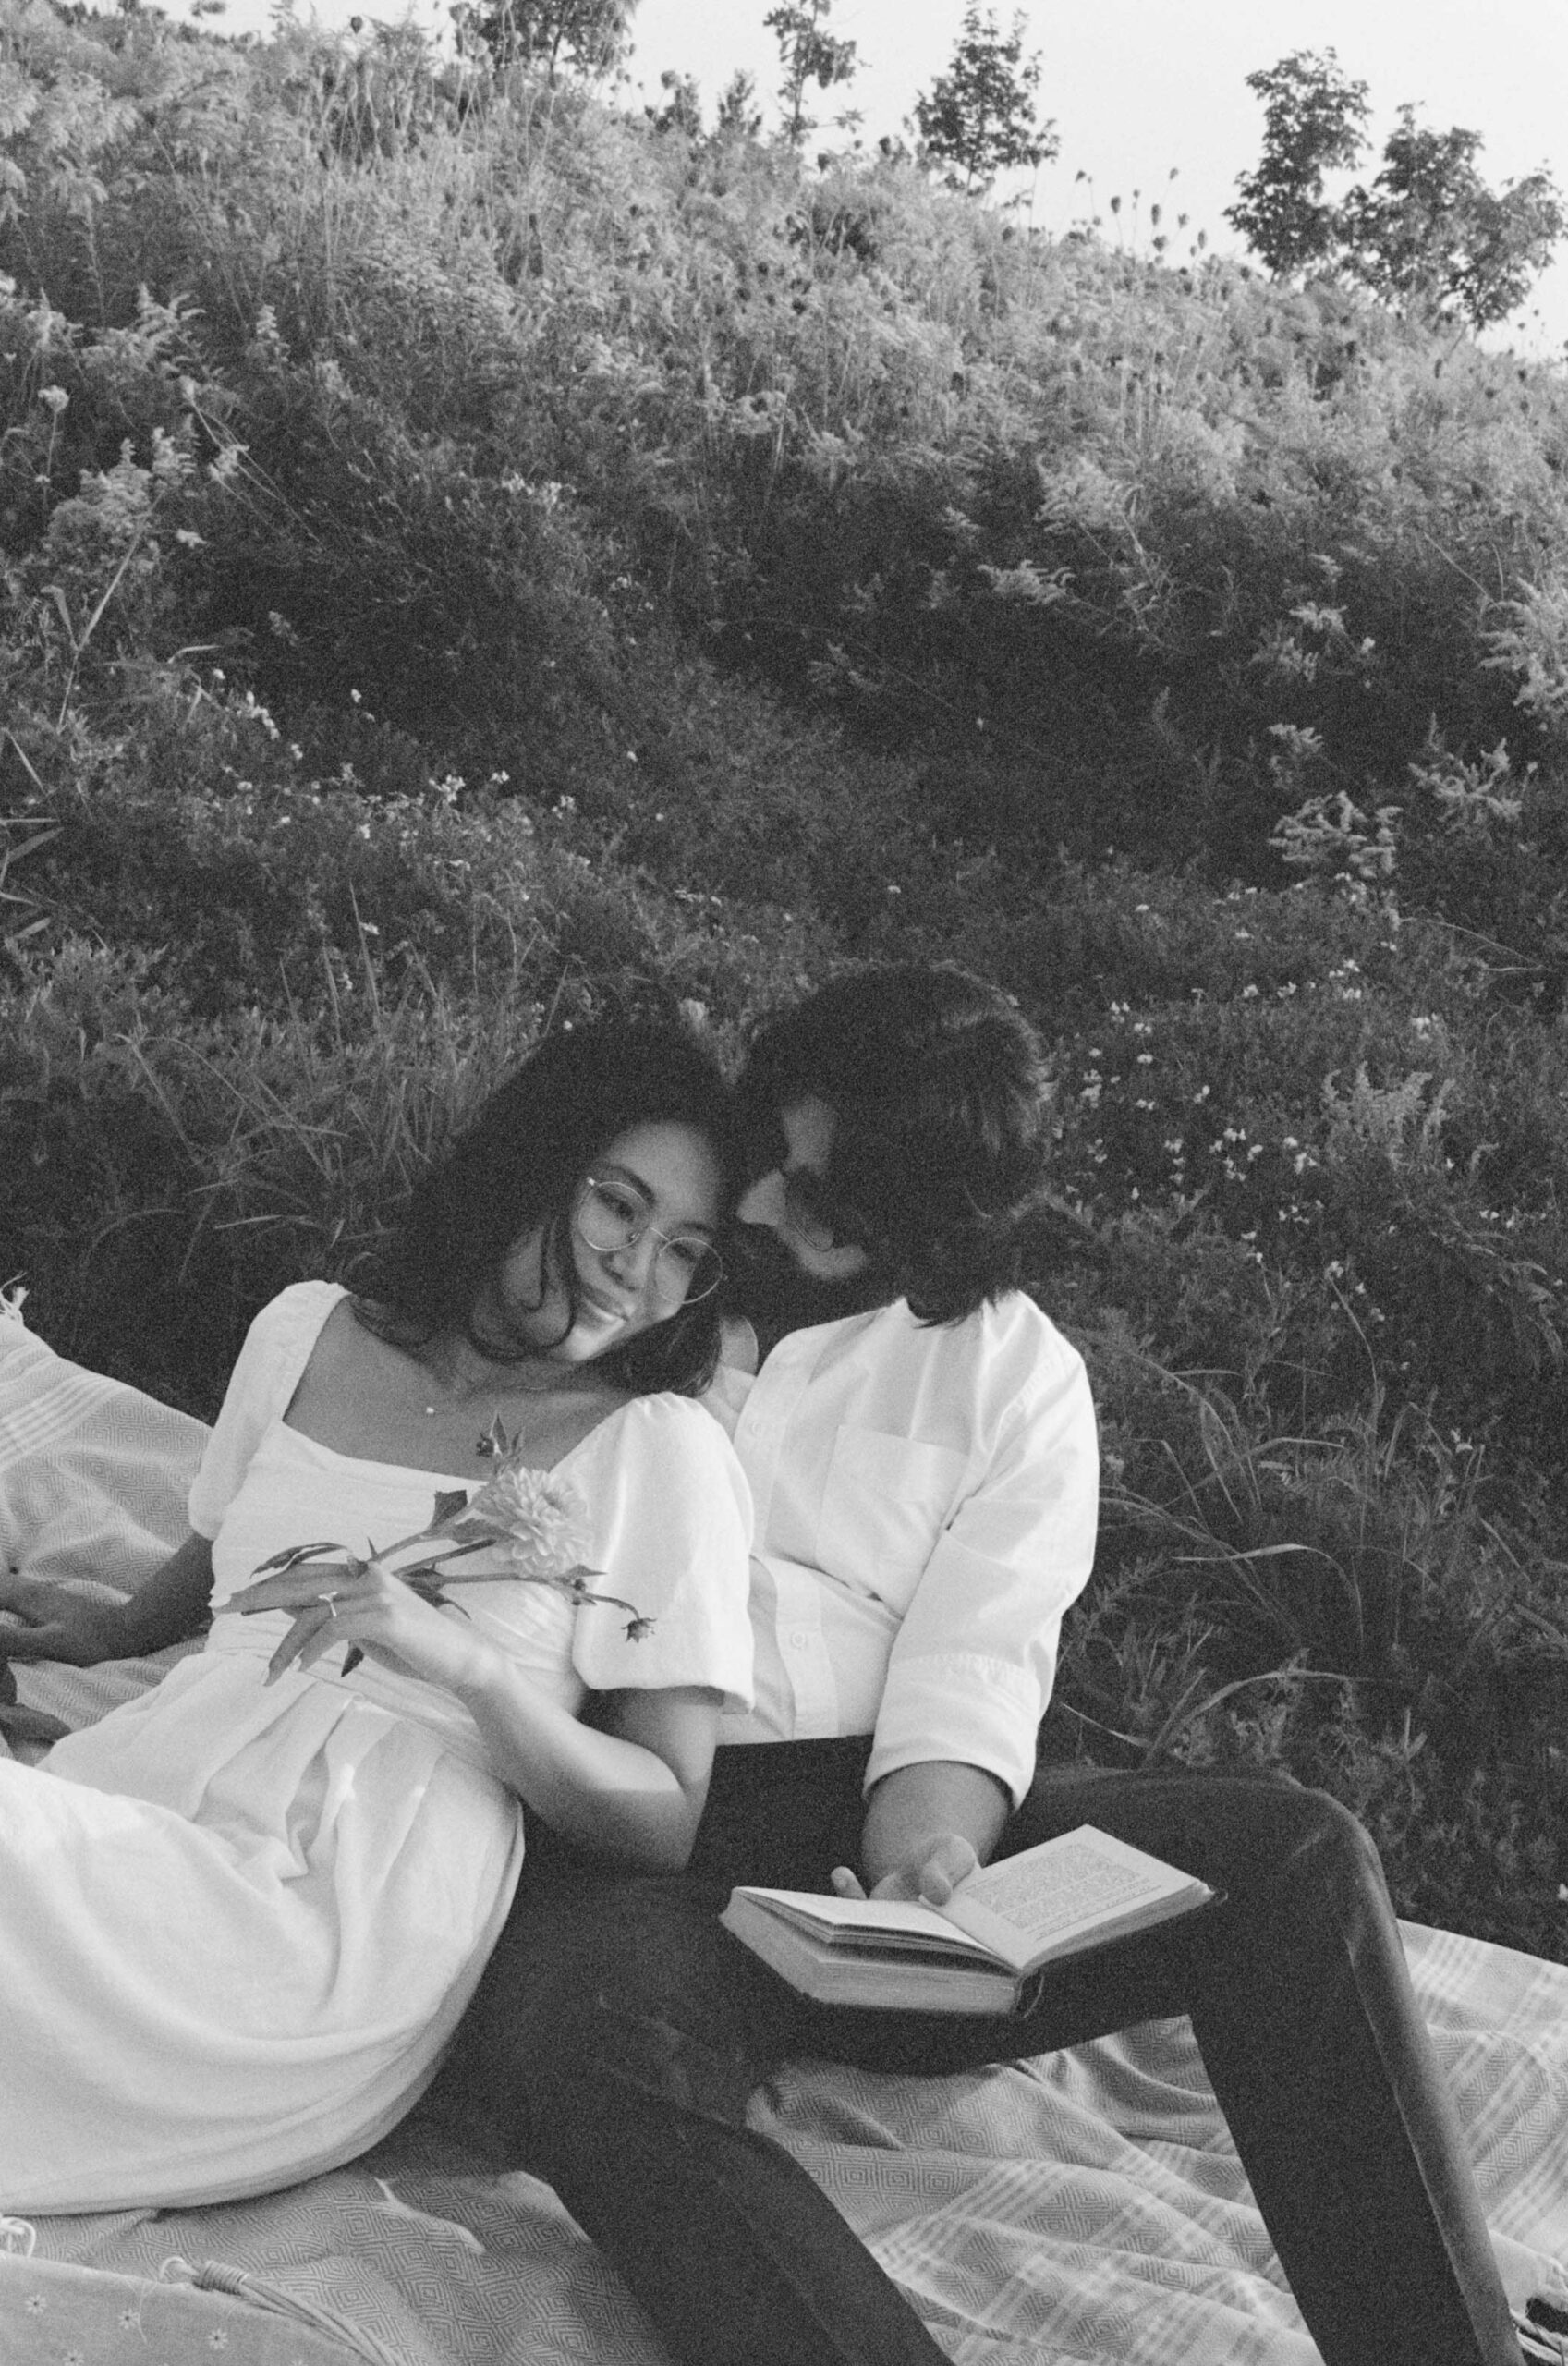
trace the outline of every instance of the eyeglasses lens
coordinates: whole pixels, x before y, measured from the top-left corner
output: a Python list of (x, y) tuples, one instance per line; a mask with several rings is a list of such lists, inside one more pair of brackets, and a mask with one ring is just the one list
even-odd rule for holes
[(723, 1280), (723, 1263), (710, 1244), (697, 1236), (664, 1236), (650, 1226), (641, 1204), (626, 1193), (598, 1184), (590, 1178), (584, 1189), (576, 1215), (577, 1229), (587, 1245), (600, 1254), (614, 1255), (630, 1250), (650, 1230), (660, 1244), (651, 1270), (656, 1295), (671, 1305), (694, 1302), (712, 1293)]

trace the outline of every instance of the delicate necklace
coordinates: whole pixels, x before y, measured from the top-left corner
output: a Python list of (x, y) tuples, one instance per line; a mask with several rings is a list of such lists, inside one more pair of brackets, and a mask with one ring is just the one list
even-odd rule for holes
[[(476, 1399), (488, 1394), (497, 1394), (506, 1387), (529, 1394), (545, 1394), (559, 1384), (558, 1375), (552, 1372), (535, 1383), (524, 1378), (518, 1367), (508, 1367), (505, 1380), (498, 1384), (492, 1373), (465, 1386), (457, 1380), (444, 1384), (452, 1392), (450, 1403), (424, 1402), (420, 1408), (424, 1418), (431, 1419), (464, 1410)], [(482, 1457), (489, 1457), (496, 1452), (495, 1433), (501, 1419), (498, 1411), (490, 1429), (475, 1441), (475, 1452)]]

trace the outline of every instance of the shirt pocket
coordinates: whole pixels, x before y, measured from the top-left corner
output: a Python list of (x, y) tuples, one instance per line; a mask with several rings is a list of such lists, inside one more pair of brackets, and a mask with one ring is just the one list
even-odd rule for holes
[(835, 1434), (821, 1501), (818, 1564), (851, 1591), (873, 1596), (902, 1611), (911, 1599), (954, 1504), (966, 1468), (966, 1457), (956, 1450), (914, 1441), (899, 1434), (845, 1425)]

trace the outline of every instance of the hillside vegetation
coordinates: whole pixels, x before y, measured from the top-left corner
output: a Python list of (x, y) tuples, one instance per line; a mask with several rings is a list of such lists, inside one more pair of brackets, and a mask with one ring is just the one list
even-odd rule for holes
[(1037, 1292), (1090, 1358), (1106, 1446), (1105, 1540), (1045, 1735), (1055, 1756), (1281, 1765), (1337, 1790), (1375, 1829), (1404, 1912), (1568, 1956), (1568, 1616), (1562, 1555), (1568, 1177), (1568, 392), (1562, 373), (1425, 329), (1328, 280), (1294, 289), (1211, 259), (1186, 268), (1089, 237), (1053, 243), (885, 154), (808, 169), (779, 145), (620, 116), (577, 90), (436, 62), (410, 31), (245, 43), (0, 0), (0, 1269), (54, 1345), (210, 1416), (251, 1311), (286, 1280), (345, 1267), (430, 1148), (539, 1032), (613, 998), (684, 1002), (735, 1052), (755, 1016), (843, 963), (894, 954), (955, 957), (999, 978), (1045, 1031), (1057, 1070), (1055, 1194), (1033, 1245)]

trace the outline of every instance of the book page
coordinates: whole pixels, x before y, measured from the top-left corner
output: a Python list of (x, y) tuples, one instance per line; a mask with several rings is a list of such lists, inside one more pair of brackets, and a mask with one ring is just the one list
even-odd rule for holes
[(834, 1895), (778, 1890), (743, 1884), (735, 1895), (756, 1900), (776, 1913), (827, 1933), (838, 1930), (852, 1933), (903, 1934), (949, 1945), (963, 1933), (954, 1932), (949, 1919), (933, 1908), (919, 1902), (842, 1898)]
[(961, 1887), (945, 1910), (951, 1919), (1015, 1964), (1070, 1934), (1117, 1920), (1140, 1905), (1195, 1886), (1190, 1876), (1088, 1826), (1013, 1858), (993, 1863)]

